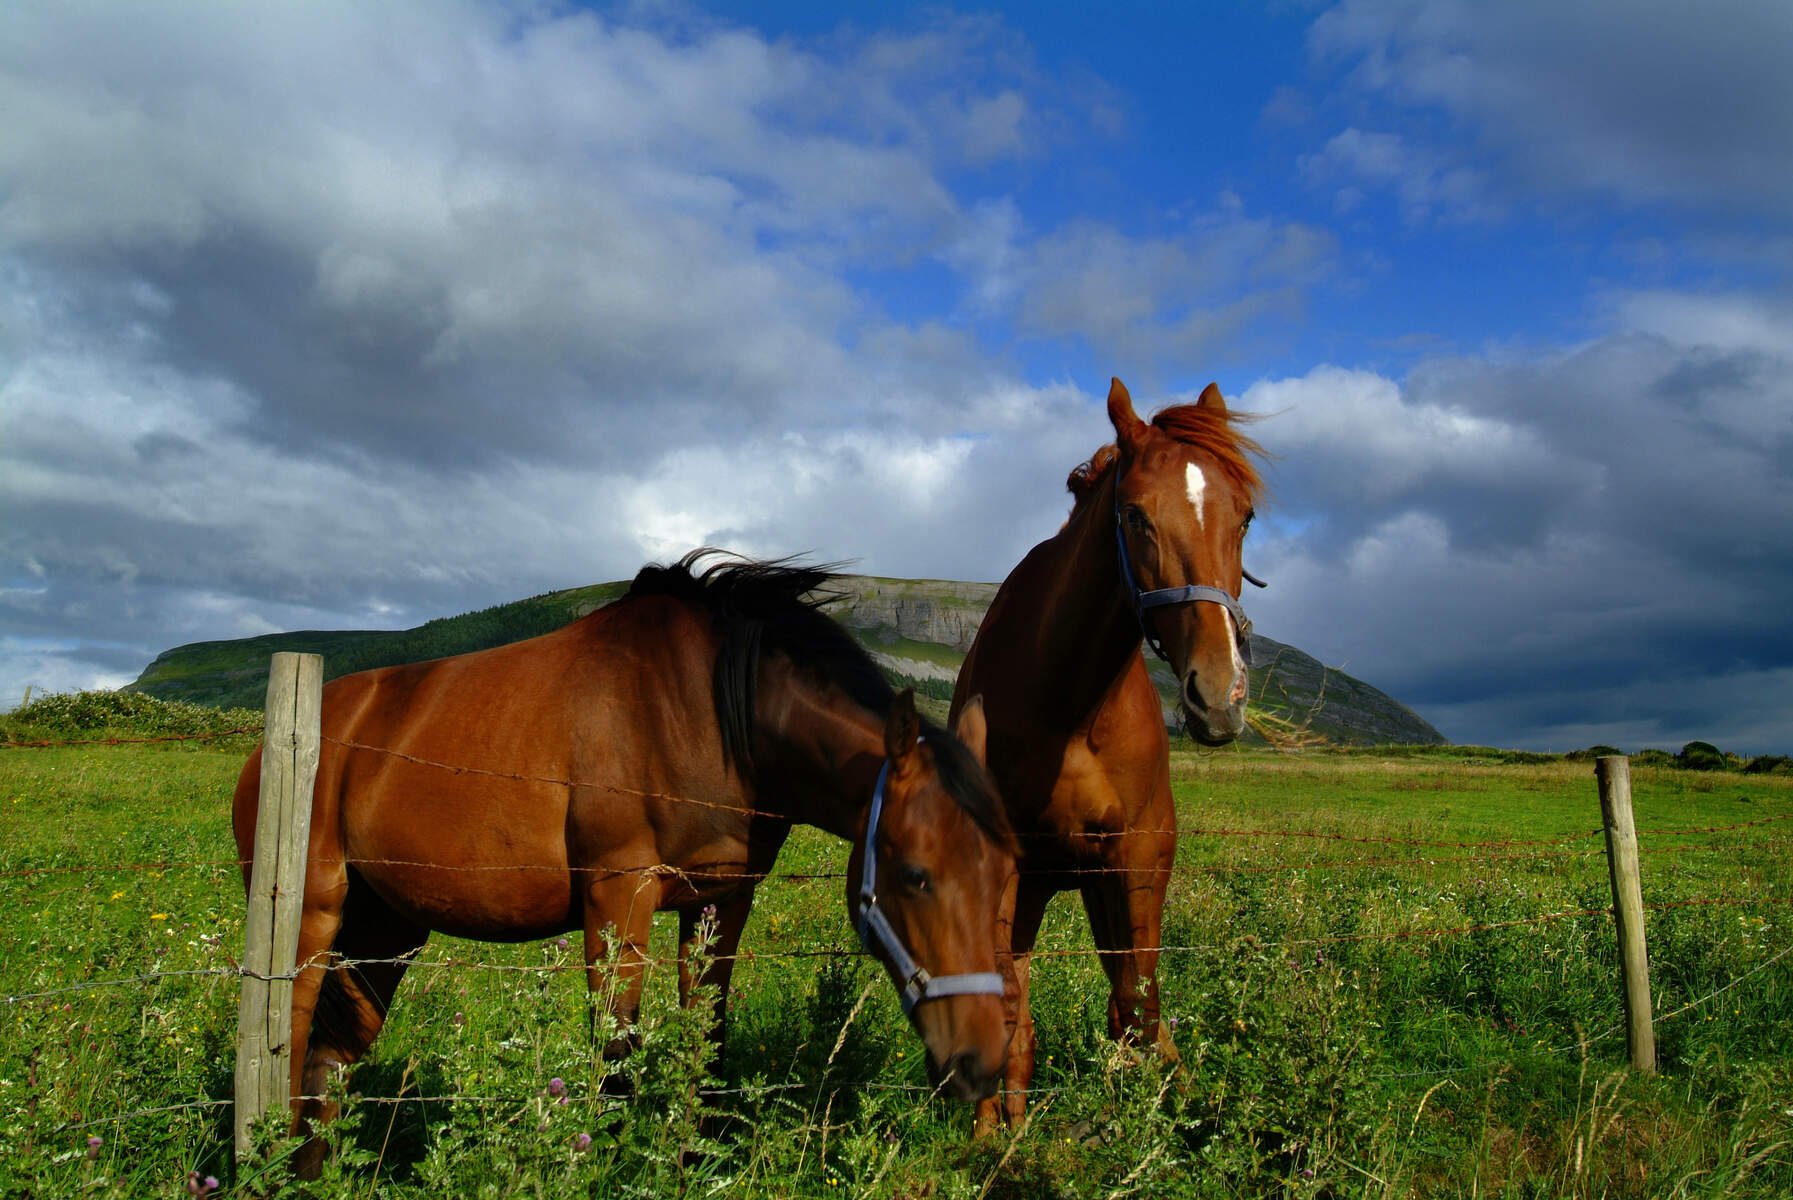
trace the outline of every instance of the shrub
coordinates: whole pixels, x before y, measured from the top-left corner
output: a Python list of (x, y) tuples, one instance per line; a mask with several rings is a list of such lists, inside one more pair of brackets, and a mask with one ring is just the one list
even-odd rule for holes
[(1724, 770), (1731, 766), (1726, 754), (1708, 742), (1694, 741), (1686, 744), (1675, 757), (1676, 765), (1683, 769), (1696, 770)]
[(1563, 756), (1567, 761), (1591, 761), (1600, 757), (1615, 756), (1622, 756), (1624, 752), (1617, 748), (1603, 744), (1597, 744), (1584, 749), (1569, 752)]
[(0, 717), (0, 738), (8, 741), (69, 740), (97, 737), (146, 737), (218, 734), (248, 727), (260, 728), (262, 713), (248, 708), (219, 709), (178, 701), (164, 701), (140, 692), (99, 690), (45, 695)]
[(1783, 755), (1765, 755), (1753, 758), (1742, 768), (1745, 774), (1793, 774), (1793, 759)]

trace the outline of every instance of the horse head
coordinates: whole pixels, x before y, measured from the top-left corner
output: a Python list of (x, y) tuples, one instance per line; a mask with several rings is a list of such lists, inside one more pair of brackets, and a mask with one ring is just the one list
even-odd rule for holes
[(1009, 1041), (995, 947), (999, 903), (1015, 869), (1015, 841), (984, 763), (985, 724), (981, 700), (973, 700), (961, 713), (952, 733), (924, 732), (907, 689), (891, 703), (884, 734), (887, 763), (849, 865), (847, 894), (864, 942), (883, 963), (902, 996), (904, 1008), (925, 1045), (930, 1077), (970, 1102), (991, 1096), (1004, 1069)]
[(1117, 554), (1146, 638), (1176, 673), (1185, 728), (1199, 742), (1214, 747), (1235, 740), (1244, 729), (1249, 667), (1249, 623), (1238, 600), (1243, 579), (1242, 542), (1253, 515), (1259, 479), (1245, 452), (1257, 452), (1255, 444), (1237, 434), (1218, 387), (1211, 382), (1195, 404), (1166, 408), (1149, 423), (1136, 416), (1127, 388), (1115, 378), (1107, 402), (1117, 441), (1114, 490)]

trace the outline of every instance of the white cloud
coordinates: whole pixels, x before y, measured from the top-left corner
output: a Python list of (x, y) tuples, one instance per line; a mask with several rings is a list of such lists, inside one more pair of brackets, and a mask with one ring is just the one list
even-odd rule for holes
[(1335, 209), (1345, 214), (1359, 207), (1366, 189), (1390, 191), (1398, 198), (1404, 220), (1413, 225), (1436, 219), (1456, 223), (1476, 223), (1502, 220), (1507, 207), (1495, 198), (1485, 173), (1477, 168), (1453, 164), (1443, 155), (1414, 146), (1398, 134), (1365, 131), (1352, 126), (1334, 136), (1319, 153), (1300, 157), (1299, 166), (1303, 175), (1314, 183), (1343, 183), (1335, 195)]
[(1407, 494), (1431, 478), (1521, 487), (1539, 469), (1561, 469), (1556, 454), (1531, 431), (1500, 415), (1477, 414), (1441, 398), (1434, 403), (1413, 402), (1394, 381), (1371, 372), (1320, 366), (1299, 379), (1255, 383), (1241, 399), (1250, 409), (1278, 414), (1273, 427), (1280, 454), (1310, 453), (1311, 464), (1303, 473), (1305, 486), (1325, 485), (1333, 498), (1374, 499), (1378, 504)]
[(1237, 198), (1223, 193), (1214, 209), (1201, 214), (1180, 230), (1160, 236), (1135, 236), (1096, 220), (1075, 220), (1001, 256), (985, 251), (985, 260), (1001, 262), (1006, 278), (983, 286), (994, 294), (1017, 296), (1016, 323), (1031, 335), (1078, 337), (1119, 361), (1154, 361), (1185, 366), (1211, 359), (1216, 346), (1247, 334), (1267, 314), (1289, 315), (1299, 310), (1308, 289), (1332, 272), (1338, 247), (1329, 232), (1307, 225), (1247, 215)]

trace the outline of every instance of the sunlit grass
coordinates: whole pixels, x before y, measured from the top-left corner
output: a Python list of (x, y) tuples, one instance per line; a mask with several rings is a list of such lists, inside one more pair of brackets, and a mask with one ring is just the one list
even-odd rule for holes
[[(726, 1059), (705, 1068), (674, 1005), (670, 968), (650, 977), (642, 1078), (663, 1100), (619, 1105), (599, 1094), (577, 937), (508, 947), (435, 939), (399, 994), (386, 1032), (357, 1076), (335, 1171), (313, 1194), (535, 1194), (571, 1191), (767, 1195), (1772, 1195), (1793, 1191), (1792, 1096), (1793, 898), (1793, 782), (1783, 777), (1634, 769), (1656, 1004), (1661, 1076), (1627, 1073), (1608, 891), (1590, 763), (1500, 763), (1479, 755), (1178, 753), (1172, 763), (1184, 835), (1166, 913), (1163, 1006), (1184, 1062), (1174, 1071), (1118, 1053), (1105, 1040), (1106, 989), (1076, 896), (1061, 896), (1047, 913), (1033, 989), (1041, 1055), (1033, 1117), (1021, 1135), (968, 1145), (965, 1110), (927, 1097), (920, 1048), (882, 975), (859, 957), (779, 957), (787, 952), (855, 949), (841, 879), (767, 882), (743, 943)], [(229, 1180), (229, 1112), (242, 906), (227, 807), (241, 752), (184, 746), (0, 751), (0, 992), (11, 998), (0, 1012), (0, 1194), (133, 1196), (177, 1192), (191, 1170)], [(845, 844), (800, 829), (777, 869), (827, 875), (845, 869)], [(701, 1135), (678, 1132), (673, 1096), (699, 1073), (713, 1086)], [(673, 923), (657, 922), (651, 952), (671, 957)], [(1768, 821), (1723, 833), (1675, 832)]]

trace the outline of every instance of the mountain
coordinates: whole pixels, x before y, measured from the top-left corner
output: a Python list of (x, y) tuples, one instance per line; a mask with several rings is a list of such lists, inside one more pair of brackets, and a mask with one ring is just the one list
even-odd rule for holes
[[(219, 706), (260, 707), (264, 702), (269, 655), (282, 650), (322, 653), (328, 678), (376, 667), (465, 653), (546, 633), (623, 595), (629, 584), (615, 582), (548, 593), (399, 631), (304, 631), (187, 645), (162, 652), (128, 688), (162, 698)], [(877, 659), (895, 684), (915, 687), (924, 709), (943, 719), (960, 663), (998, 586), (994, 584), (846, 576), (837, 581), (842, 595), (828, 609)], [(1315, 744), (1444, 744), (1444, 737), (1418, 715), (1369, 684), (1326, 666), (1294, 647), (1254, 634), (1249, 740), (1295, 746)], [(1174, 726), (1175, 681), (1162, 662), (1147, 659), (1163, 702), (1167, 723)]]

